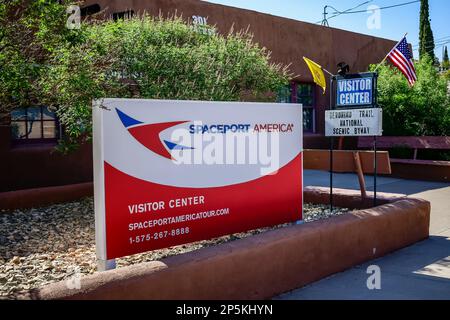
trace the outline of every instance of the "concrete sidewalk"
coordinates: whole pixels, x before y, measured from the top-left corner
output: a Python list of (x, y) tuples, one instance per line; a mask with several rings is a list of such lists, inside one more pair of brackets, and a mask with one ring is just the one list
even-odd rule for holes
[[(296, 300), (323, 299), (327, 300), (354, 299), (450, 299), (450, 184), (442, 183), (405, 180), (392, 178), (378, 177), (377, 190), (383, 192), (405, 194), (430, 201), (432, 206), (429, 239), (381, 258), (353, 268), (294, 291), (275, 298), (285, 300)], [(329, 176), (327, 172), (304, 170), (304, 185), (329, 187)], [(345, 189), (359, 189), (357, 177), (353, 174), (334, 174), (334, 187)], [(369, 265), (378, 265), (381, 270), (381, 290), (368, 290), (366, 283), (369, 276), (366, 272)], [(366, 177), (366, 185), (368, 190), (373, 190), (373, 177)]]

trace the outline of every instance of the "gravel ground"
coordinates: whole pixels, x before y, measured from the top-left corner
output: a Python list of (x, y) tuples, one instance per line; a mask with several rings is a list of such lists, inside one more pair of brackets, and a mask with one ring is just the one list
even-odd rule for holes
[[(0, 298), (13, 297), (14, 293), (39, 287), (54, 282), (70, 278), (80, 274), (91, 274), (96, 272), (95, 249), (94, 212), (92, 198), (87, 198), (80, 201), (55, 205), (49, 207), (9, 212), (0, 212)], [(220, 238), (183, 245), (117, 259), (117, 268), (137, 263), (156, 260), (169, 256), (196, 250), (200, 248), (231, 241), (285, 226), (279, 226), (226, 236)], [(331, 214), (328, 207), (317, 205), (304, 205), (304, 221), (309, 222), (348, 212), (348, 209), (337, 209)]]

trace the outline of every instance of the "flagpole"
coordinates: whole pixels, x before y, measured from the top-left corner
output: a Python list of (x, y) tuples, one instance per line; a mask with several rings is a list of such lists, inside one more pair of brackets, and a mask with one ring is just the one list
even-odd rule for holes
[(377, 66), (375, 70), (372, 72), (376, 72), (379, 68), (386, 60), (388, 57), (392, 52), (400, 43), (408, 34), (409, 33), (405, 33), (404, 38), (403, 36), (399, 42), (398, 40), (398, 42), (389, 52), (384, 58)]
[(333, 76), (333, 74), (326, 69), (322, 67), (322, 70), (326, 72), (328, 75)]
[[(326, 72), (329, 76), (334, 76), (333, 74), (326, 69), (324, 68), (320, 65), (319, 65), (313, 61), (319, 68)], [(313, 60), (310, 60), (311, 59), (305, 57), (304, 55), (303, 57), (304, 59), (308, 59), (308, 60), (312, 61)]]

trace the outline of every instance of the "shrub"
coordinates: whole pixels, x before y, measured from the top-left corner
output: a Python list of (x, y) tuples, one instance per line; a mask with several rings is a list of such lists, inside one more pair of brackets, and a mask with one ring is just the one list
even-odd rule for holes
[[(412, 87), (409, 86), (405, 77), (396, 69), (386, 64), (379, 68), (378, 91), (379, 104), (383, 109), (383, 123), (384, 135), (391, 136), (446, 136), (450, 135), (450, 100), (447, 88), (447, 80), (439, 74), (429, 57), (425, 56), (419, 62), (415, 63), (418, 79), (417, 83)], [(371, 66), (372, 71), (375, 66)]]
[(41, 77), (45, 75), (46, 67), (55, 49), (65, 43), (76, 43), (76, 34), (65, 27), (66, 17), (65, 7), (53, 0), (1, 0), (0, 6), (0, 113), (7, 113), (15, 108), (39, 104), (42, 94), (40, 83)]
[(44, 92), (44, 103), (58, 107), (57, 113), (70, 138), (89, 137), (91, 133), (91, 100), (105, 97), (201, 100), (236, 101), (244, 94), (263, 95), (268, 92), (275, 92), (282, 86), (287, 84), (289, 76), (286, 68), (269, 62), (269, 55), (266, 50), (253, 43), (251, 35), (244, 33), (231, 34), (224, 36), (197, 29), (178, 18), (165, 19), (146, 16), (127, 20), (109, 21), (84, 25), (79, 32), (83, 42), (77, 45), (67, 44), (57, 49), (41, 82)]

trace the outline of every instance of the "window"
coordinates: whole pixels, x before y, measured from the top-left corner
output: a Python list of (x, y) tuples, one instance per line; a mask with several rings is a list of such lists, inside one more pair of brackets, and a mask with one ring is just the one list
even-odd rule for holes
[(280, 103), (292, 103), (292, 90), (291, 86), (284, 86), (286, 87), (282, 87), (278, 92), (277, 97), (277, 102)]
[(58, 140), (60, 133), (59, 123), (54, 112), (50, 111), (47, 107), (39, 106), (41, 107), (29, 107), (15, 110), (11, 112), (11, 130), (12, 138), (15, 142), (20, 143), (51, 142), (55, 142)]
[(81, 8), (80, 13), (81, 16), (84, 17), (95, 14), (96, 13), (100, 12), (101, 9), (99, 5), (98, 4), (94, 4), (92, 5), (91, 5), (84, 7)]
[(298, 103), (303, 104), (303, 128), (305, 132), (315, 132), (315, 109), (314, 111), (315, 101), (314, 97), (315, 85), (313, 84), (292, 82), (290, 85), (279, 90), (277, 97), (277, 101), (280, 103)]
[(314, 132), (314, 122), (315, 118), (314, 107), (314, 85), (310, 84), (297, 84), (296, 91), (296, 103), (301, 103), (303, 106), (303, 128), (305, 132)]
[(134, 11), (132, 10), (128, 10), (121, 12), (113, 13), (112, 17), (114, 21), (116, 21), (120, 19), (129, 19), (133, 17), (134, 15)]

